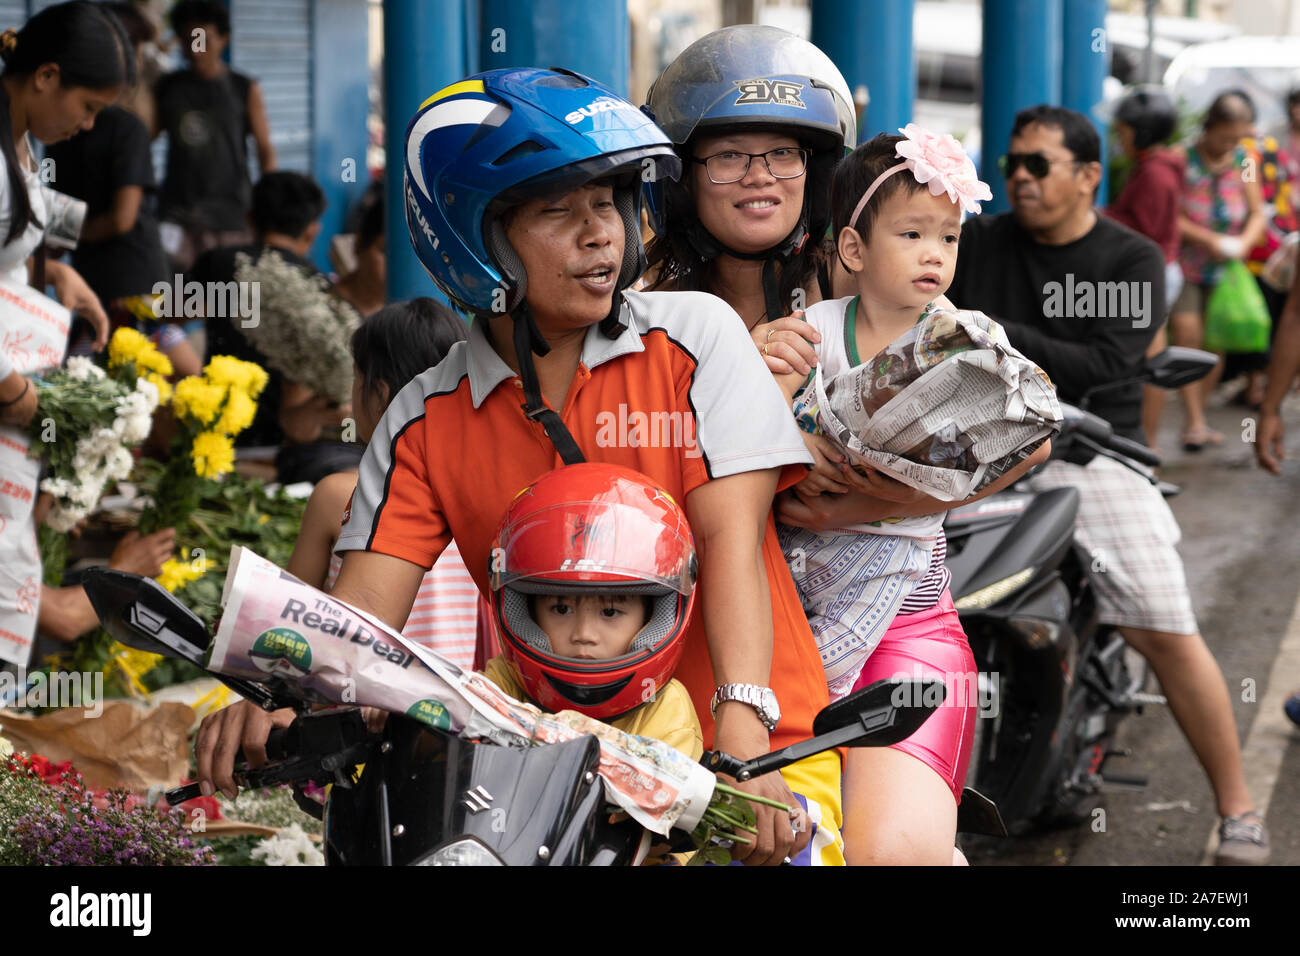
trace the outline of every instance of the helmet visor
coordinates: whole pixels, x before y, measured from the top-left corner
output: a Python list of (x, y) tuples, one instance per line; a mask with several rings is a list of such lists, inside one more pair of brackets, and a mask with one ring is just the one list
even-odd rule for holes
[(593, 588), (649, 593), (673, 591), (689, 596), (694, 586), (696, 571), (694, 547), (689, 537), (635, 507), (588, 501), (557, 504), (529, 514), (502, 527), (491, 560), (492, 589), (508, 586), (537, 593), (562, 593)]

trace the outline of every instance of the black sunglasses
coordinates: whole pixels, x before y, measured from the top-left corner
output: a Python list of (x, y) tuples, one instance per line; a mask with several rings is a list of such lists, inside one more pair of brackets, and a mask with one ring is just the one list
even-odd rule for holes
[(1040, 153), (1010, 153), (999, 157), (998, 162), (998, 169), (1003, 178), (1009, 179), (1023, 165), (1027, 172), (1036, 179), (1041, 179), (1047, 176), (1052, 165), (1059, 163), (1068, 163), (1079, 164), (1081, 160), (1051, 160)]

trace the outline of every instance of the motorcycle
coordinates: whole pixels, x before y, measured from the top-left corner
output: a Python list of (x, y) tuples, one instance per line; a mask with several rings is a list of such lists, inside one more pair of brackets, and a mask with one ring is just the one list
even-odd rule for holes
[[(245, 789), (291, 784), (299, 807), (323, 821), (326, 865), (623, 865), (640, 863), (650, 849), (652, 834), (630, 818), (612, 814), (598, 772), (600, 748), (594, 735), (542, 746), (510, 747), (462, 737), (397, 714), (389, 714), (381, 732), (372, 734), (355, 705), (312, 711), (306, 695), (294, 679), (279, 673), (257, 682), (216, 672), (204, 666), (211, 637), (201, 620), (155, 581), (122, 571), (96, 567), (85, 572), (83, 585), (102, 624), (115, 639), (137, 649), (189, 661), (266, 711), (292, 707), (298, 715), (288, 727), (275, 729), (267, 743), (268, 764), (239, 772), (236, 779)], [(943, 701), (945, 688), (939, 680), (882, 680), (824, 708), (814, 720), (813, 737), (748, 761), (717, 751), (705, 752), (701, 764), (742, 782), (836, 747), (888, 746), (909, 737)], [(200, 795), (193, 783), (166, 793), (172, 807)], [(306, 796), (303, 784), (331, 784), (324, 806)], [(675, 829), (670, 844), (674, 852), (695, 849), (691, 835)], [(965, 814), (997, 814), (975, 796)]]
[[(1110, 769), (1109, 760), (1130, 754), (1114, 747), (1117, 729), (1127, 715), (1164, 702), (1163, 696), (1146, 692), (1147, 664), (1131, 664), (1126, 643), (1116, 627), (1100, 623), (1090, 574), (1104, 572), (1105, 555), (1087, 555), (1074, 545), (1074, 524), (1079, 502), (1078, 489), (1065, 487), (1033, 493), (1023, 483), (975, 503), (953, 509), (945, 520), (952, 594), (978, 666), (980, 710), (966, 784), (990, 796), (1013, 832), (1085, 822), (1107, 786), (1142, 787), (1146, 778)], [(1086, 411), (1094, 389), (1075, 407), (1062, 403), (1064, 426), (1053, 442), (1052, 457), (1082, 463), (1092, 455), (1104, 455), (1137, 472), (1168, 496), (1178, 489), (1160, 482), (1150, 470), (1160, 466), (1160, 457), (1144, 445), (1114, 434), (1108, 422)], [(1139, 377), (1103, 386), (1111, 388), (1139, 381), (1165, 388), (1178, 388), (1209, 374), (1217, 357), (1200, 350), (1171, 347), (1146, 362)]]

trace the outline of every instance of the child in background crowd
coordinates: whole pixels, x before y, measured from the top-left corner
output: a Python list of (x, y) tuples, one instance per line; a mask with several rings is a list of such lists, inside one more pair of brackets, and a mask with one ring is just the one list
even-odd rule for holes
[[(466, 338), (465, 322), (431, 298), (419, 298), (385, 307), (366, 319), (353, 335), (351, 345), (355, 363), (352, 406), (358, 439), (365, 444), (394, 396), (415, 376), (440, 362), (457, 342)], [(405, 636), (470, 669), (475, 649), (478, 591), (453, 542), (423, 579), (420, 591), (403, 631)], [(355, 469), (333, 473), (318, 482), (309, 500), (288, 570), (305, 582), (329, 591), (337, 575), (341, 559), (331, 553), (341, 527), (344, 512), (358, 477)]]

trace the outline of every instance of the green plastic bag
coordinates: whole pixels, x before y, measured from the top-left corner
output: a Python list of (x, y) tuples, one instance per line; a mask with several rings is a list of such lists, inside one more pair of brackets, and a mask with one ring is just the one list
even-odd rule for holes
[(1256, 281), (1244, 264), (1233, 259), (1223, 265), (1219, 283), (1210, 294), (1206, 307), (1204, 347), (1210, 351), (1251, 354), (1268, 351), (1271, 322), (1266, 303)]

